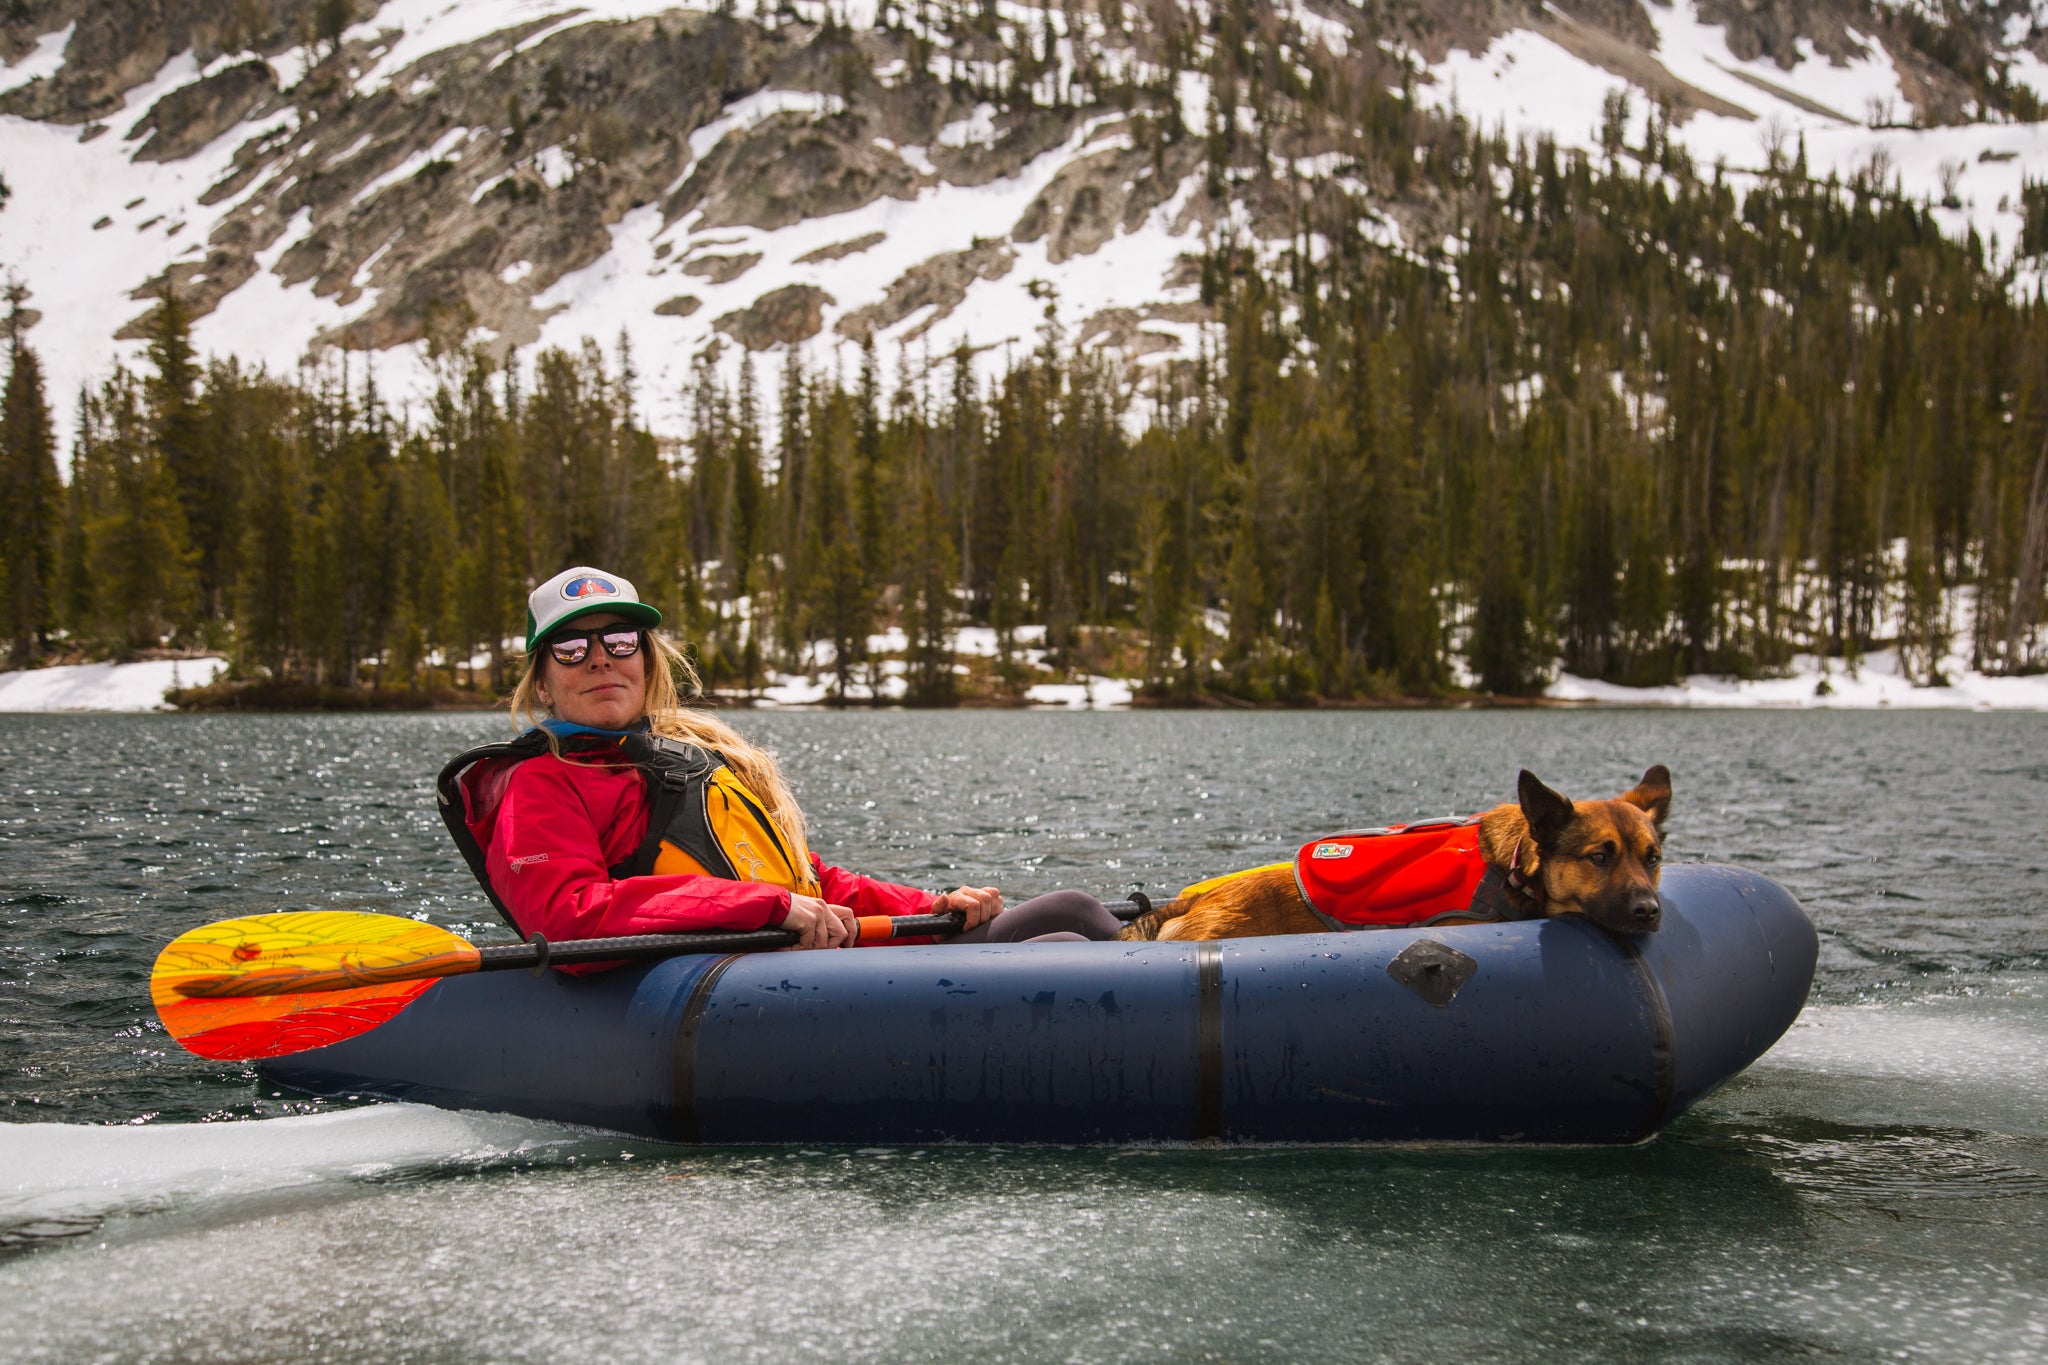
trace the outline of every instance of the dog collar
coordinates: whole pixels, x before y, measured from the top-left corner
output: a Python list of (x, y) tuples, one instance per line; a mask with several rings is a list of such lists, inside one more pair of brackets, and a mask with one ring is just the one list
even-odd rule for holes
[(1508, 888), (1533, 902), (1538, 899), (1535, 891), (1521, 873), (1519, 867), (1519, 858), (1524, 840), (1518, 837), (1505, 874), (1505, 881)]

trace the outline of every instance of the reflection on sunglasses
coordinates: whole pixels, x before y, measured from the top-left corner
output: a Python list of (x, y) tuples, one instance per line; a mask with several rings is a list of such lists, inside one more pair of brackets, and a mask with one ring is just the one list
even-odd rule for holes
[(641, 633), (635, 628), (608, 627), (603, 629), (560, 633), (549, 638), (547, 645), (553, 659), (564, 666), (580, 665), (589, 655), (593, 641), (600, 643), (606, 654), (613, 658), (622, 659), (632, 657), (640, 648)]

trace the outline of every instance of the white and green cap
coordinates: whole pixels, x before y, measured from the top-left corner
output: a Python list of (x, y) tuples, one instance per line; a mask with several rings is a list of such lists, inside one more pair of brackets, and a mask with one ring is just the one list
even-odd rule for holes
[(576, 616), (601, 612), (613, 612), (646, 629), (659, 626), (663, 618), (658, 610), (642, 601), (631, 581), (591, 566), (571, 567), (540, 585), (530, 594), (527, 624), (527, 651), (530, 655), (555, 627)]

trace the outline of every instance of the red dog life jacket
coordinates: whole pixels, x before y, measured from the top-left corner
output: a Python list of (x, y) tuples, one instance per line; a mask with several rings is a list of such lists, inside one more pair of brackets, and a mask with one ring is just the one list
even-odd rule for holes
[(1423, 925), (1442, 917), (1472, 915), (1489, 919), (1498, 917), (1472, 907), (1486, 870), (1478, 839), (1478, 816), (1451, 818), (1332, 835), (1301, 846), (1294, 863), (1297, 886), (1309, 908), (1332, 929)]

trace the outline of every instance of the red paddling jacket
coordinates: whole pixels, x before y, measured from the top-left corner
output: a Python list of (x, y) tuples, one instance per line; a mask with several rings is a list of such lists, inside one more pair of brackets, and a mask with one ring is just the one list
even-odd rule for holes
[(501, 915), (525, 936), (538, 932), (552, 941), (708, 930), (752, 930), (782, 923), (794, 889), (847, 907), (859, 915), (924, 914), (935, 904), (935, 893), (863, 877), (809, 858), (794, 860), (771, 818), (729, 773), (718, 754), (641, 734), (567, 733), (556, 754), (538, 729), (509, 742), (469, 750), (446, 765), (438, 784), (441, 812), (455, 842)]

